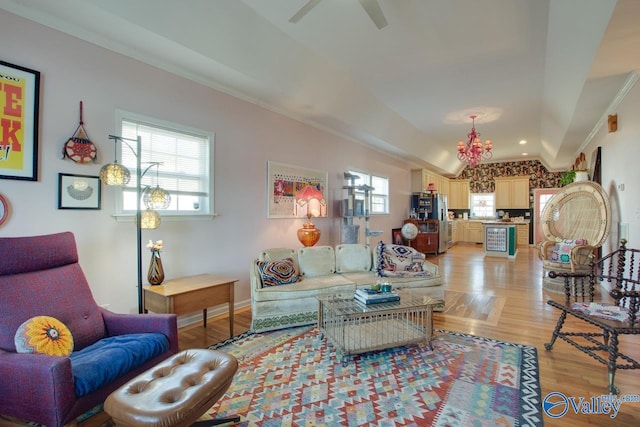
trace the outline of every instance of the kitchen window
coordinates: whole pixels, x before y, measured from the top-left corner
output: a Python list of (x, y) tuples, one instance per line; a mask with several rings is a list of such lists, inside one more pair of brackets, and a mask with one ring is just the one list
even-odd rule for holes
[(495, 218), (495, 197), (494, 193), (470, 193), (470, 211), (471, 217), (482, 218)]

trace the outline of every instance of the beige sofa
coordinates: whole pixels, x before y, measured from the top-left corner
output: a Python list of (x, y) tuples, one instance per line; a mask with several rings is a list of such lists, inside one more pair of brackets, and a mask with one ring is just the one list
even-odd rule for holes
[[(297, 249), (277, 248), (263, 250), (252, 263), (250, 271), (252, 315), (252, 330), (258, 332), (314, 323), (317, 321), (318, 297), (337, 295), (351, 297), (357, 288), (368, 287), (376, 281), (379, 274), (393, 277), (386, 277), (393, 285), (394, 289), (419, 289), (424, 295), (439, 299), (443, 302), (435, 307), (436, 311), (444, 308), (444, 291), (442, 278), (436, 265), (424, 260), (424, 255), (411, 248), (396, 245), (384, 244), (380, 242), (373, 251), (369, 246), (360, 244), (343, 244), (335, 247), (327, 246), (320, 246)], [(392, 249), (400, 252), (403, 263), (386, 254)], [(408, 258), (413, 260), (412, 268), (415, 272), (400, 270), (406, 268)], [(279, 284), (279, 280), (293, 283), (273, 285), (272, 273), (279, 277), (274, 280)], [(386, 256), (381, 258), (381, 251)]]

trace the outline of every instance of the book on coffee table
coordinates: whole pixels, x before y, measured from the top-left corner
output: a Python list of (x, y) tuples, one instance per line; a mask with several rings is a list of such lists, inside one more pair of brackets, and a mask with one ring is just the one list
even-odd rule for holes
[(397, 293), (393, 292), (380, 292), (369, 289), (357, 289), (354, 295), (355, 300), (365, 304), (385, 303), (399, 301), (400, 297)]

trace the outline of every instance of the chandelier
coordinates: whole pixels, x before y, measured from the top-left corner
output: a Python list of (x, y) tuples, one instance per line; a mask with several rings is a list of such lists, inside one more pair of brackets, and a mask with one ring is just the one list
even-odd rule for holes
[(492, 144), (490, 140), (487, 140), (483, 143), (480, 139), (480, 133), (477, 133), (475, 129), (475, 121), (476, 115), (469, 116), (472, 120), (472, 127), (471, 132), (467, 134), (468, 140), (466, 144), (463, 140), (458, 141), (458, 159), (462, 161), (467, 162), (470, 167), (477, 167), (483, 159), (488, 161), (492, 156)]

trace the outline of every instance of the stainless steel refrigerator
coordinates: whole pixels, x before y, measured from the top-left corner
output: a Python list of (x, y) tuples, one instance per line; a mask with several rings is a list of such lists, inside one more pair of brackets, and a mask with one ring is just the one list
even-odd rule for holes
[(448, 219), (448, 215), (447, 196), (442, 194), (434, 194), (432, 201), (432, 209), (429, 215), (429, 219), (435, 219), (439, 221), (439, 238), (438, 253), (443, 253), (447, 251), (447, 249), (451, 247), (452, 243), (452, 234), (451, 225)]

